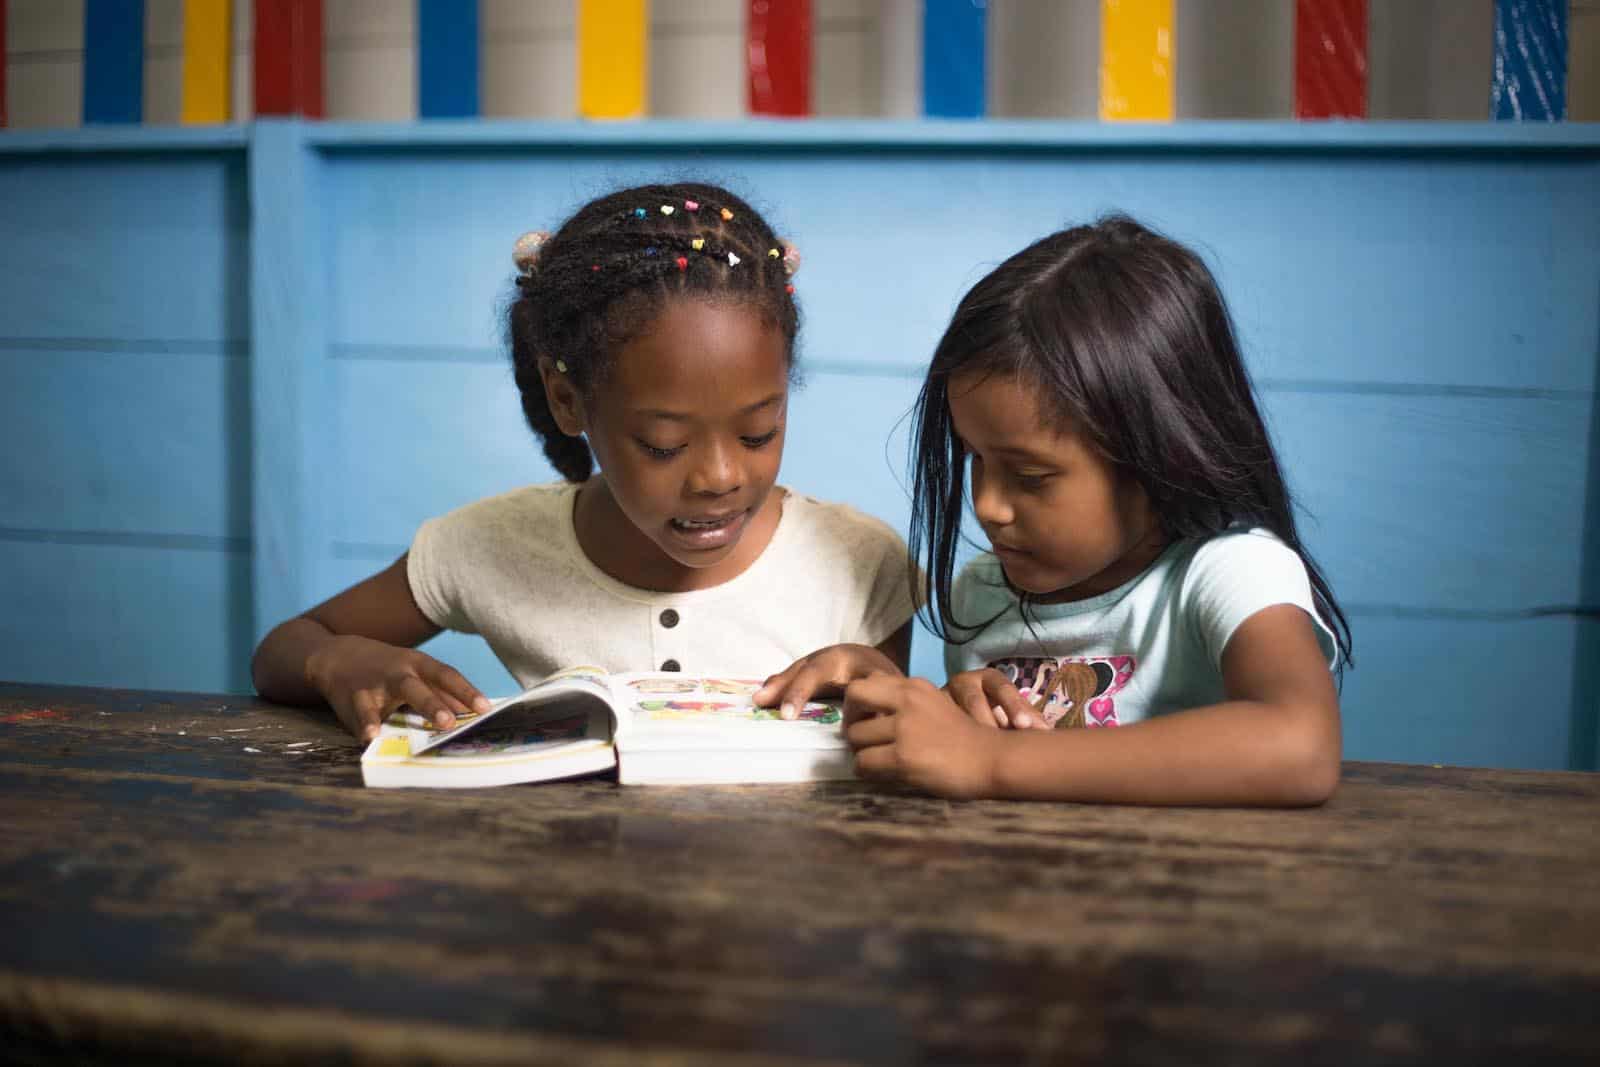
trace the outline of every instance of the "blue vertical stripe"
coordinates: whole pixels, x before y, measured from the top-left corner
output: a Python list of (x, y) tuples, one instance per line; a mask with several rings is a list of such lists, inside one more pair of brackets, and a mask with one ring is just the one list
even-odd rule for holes
[(472, 117), (479, 115), (479, 13), (477, 0), (417, 0), (418, 115), (423, 118)]
[(1494, 27), (1494, 59), (1490, 114), (1497, 120), (1555, 121), (1565, 119), (1568, 45), (1568, 0), (1496, 0)]
[(83, 69), (83, 120), (85, 124), (98, 123), (137, 124), (142, 120), (143, 88), (144, 0), (86, 0), (85, 9)]
[(986, 0), (925, 0), (923, 31), (924, 114), (932, 117), (981, 118), (985, 113), (986, 49)]

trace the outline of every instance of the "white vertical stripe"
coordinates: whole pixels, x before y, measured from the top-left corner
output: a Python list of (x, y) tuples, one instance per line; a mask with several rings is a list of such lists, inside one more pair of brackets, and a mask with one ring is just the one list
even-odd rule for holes
[(989, 0), (987, 113), (996, 116), (1095, 118), (1099, 112), (1100, 0), (1060, 0), (1054, 3), (1035, 3), (1031, 0)]
[(745, 59), (746, 4), (741, 0), (651, 0), (649, 11), (649, 115), (663, 117), (736, 118), (747, 114)]
[(481, 109), (484, 116), (569, 119), (576, 115), (576, 0), (543, 0), (534, 4), (523, 0), (480, 0)]
[(6, 16), (6, 94), (9, 128), (79, 127), (82, 120), (84, 0), (8, 0)]
[(413, 0), (324, 0), (324, 43), (325, 109), (328, 119), (348, 119), (401, 121), (415, 118), (417, 109), (416, 46), (416, 8)]
[(1295, 5), (1278, 0), (1181, 0), (1175, 9), (1176, 35), (1175, 107), (1177, 119), (1291, 118), (1294, 105), (1294, 49)]
[(143, 123), (149, 125), (173, 125), (180, 123), (182, 111), (182, 54), (184, 11), (184, 0), (145, 0), (145, 43), (143, 81)]

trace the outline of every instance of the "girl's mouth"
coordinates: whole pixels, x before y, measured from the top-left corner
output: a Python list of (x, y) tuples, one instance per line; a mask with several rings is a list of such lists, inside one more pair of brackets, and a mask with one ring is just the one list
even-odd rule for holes
[(688, 518), (672, 518), (668, 524), (676, 540), (687, 547), (698, 550), (708, 550), (721, 548), (736, 542), (740, 536), (749, 513), (748, 509), (725, 515)]

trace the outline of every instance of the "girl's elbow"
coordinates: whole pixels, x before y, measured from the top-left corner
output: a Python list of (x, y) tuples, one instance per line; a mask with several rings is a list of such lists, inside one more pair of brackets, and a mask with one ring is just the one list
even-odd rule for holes
[(1319, 713), (1300, 716), (1301, 724), (1285, 739), (1287, 749), (1284, 767), (1287, 772), (1283, 780), (1285, 791), (1284, 801), (1287, 806), (1312, 807), (1326, 803), (1336, 791), (1340, 780), (1342, 752), (1336, 712), (1330, 729), (1325, 715)]

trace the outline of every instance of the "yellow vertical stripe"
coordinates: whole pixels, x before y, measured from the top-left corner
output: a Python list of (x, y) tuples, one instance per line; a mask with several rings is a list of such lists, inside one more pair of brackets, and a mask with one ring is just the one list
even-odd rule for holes
[(641, 118), (646, 108), (648, 0), (578, 0), (577, 35), (578, 109), (580, 117), (602, 119)]
[(1101, 47), (1100, 118), (1112, 121), (1170, 121), (1174, 116), (1174, 0), (1101, 0)]
[(230, 60), (230, 37), (231, 0), (183, 0), (183, 37), (181, 121), (185, 126), (224, 123), (230, 118), (229, 86), (231, 81)]

